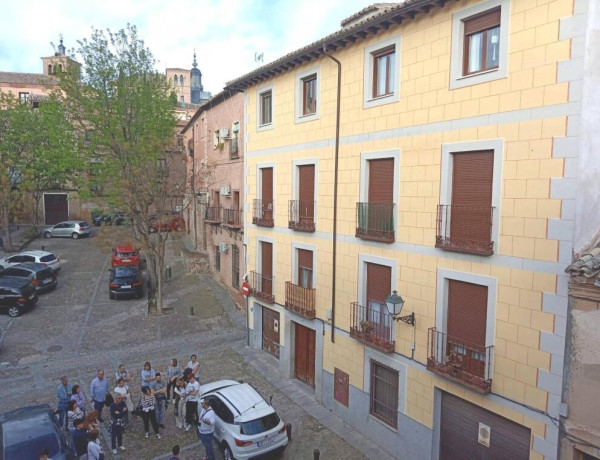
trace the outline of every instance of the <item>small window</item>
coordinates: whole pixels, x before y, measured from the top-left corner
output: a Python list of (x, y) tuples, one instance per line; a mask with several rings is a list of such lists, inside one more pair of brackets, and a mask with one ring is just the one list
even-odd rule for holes
[(180, 86), (184, 86), (184, 79), (183, 75), (180, 75), (179, 79), (180, 85)]
[(302, 80), (303, 92), (303, 115), (308, 115), (316, 113), (316, 107), (317, 103), (316, 98), (317, 76), (314, 74), (308, 77), (307, 77)]
[(272, 91), (268, 90), (260, 94), (260, 126), (271, 124), (272, 120)]
[(370, 392), (370, 414), (376, 417), (394, 428), (397, 427), (398, 404), (399, 376), (398, 371), (380, 363), (372, 360), (371, 365)]
[(30, 93), (26, 92), (19, 92), (19, 98), (20, 102), (24, 103), (28, 101), (30, 96)]
[(178, 78), (176, 75), (173, 77), (173, 81), (174, 85), (177, 85), (178, 83)]
[(184, 96), (182, 94), (180, 97), (180, 102), (183, 103), (185, 102)]
[(395, 67), (395, 47), (391, 47), (373, 54), (373, 59), (374, 63), (373, 68), (373, 98), (390, 95), (394, 93)]
[(500, 30), (500, 8), (496, 8), (478, 16), (469, 18), (464, 21), (464, 44), (463, 67), (463, 75), (469, 75), (475, 73), (498, 68), (499, 64)]

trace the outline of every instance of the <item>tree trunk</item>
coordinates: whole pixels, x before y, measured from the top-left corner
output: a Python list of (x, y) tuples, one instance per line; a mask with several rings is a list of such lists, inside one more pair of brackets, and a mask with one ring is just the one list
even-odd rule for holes
[(156, 268), (156, 262), (153, 256), (148, 252), (146, 256), (146, 261), (148, 277), (148, 316), (158, 316), (157, 299), (157, 291), (156, 287), (157, 283)]
[(9, 213), (7, 207), (4, 207), (2, 215), (3, 224), (5, 231), (5, 235), (4, 239), (3, 246), (5, 252), (11, 252), (14, 250), (13, 248), (11, 236), (10, 232)]
[(35, 211), (34, 220), (36, 228), (39, 226), (39, 202), (43, 192), (36, 192), (34, 193), (35, 207)]

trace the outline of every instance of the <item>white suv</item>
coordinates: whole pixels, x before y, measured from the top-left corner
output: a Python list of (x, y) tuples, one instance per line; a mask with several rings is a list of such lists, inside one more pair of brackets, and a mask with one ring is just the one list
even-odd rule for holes
[(277, 449), (284, 449), (288, 443), (286, 427), (275, 411), (250, 384), (229, 380), (221, 380), (200, 386), (199, 393), (203, 399), (208, 400), (216, 415), (216, 420), (214, 438), (223, 449), (225, 460), (235, 459), (243, 460), (258, 456)]

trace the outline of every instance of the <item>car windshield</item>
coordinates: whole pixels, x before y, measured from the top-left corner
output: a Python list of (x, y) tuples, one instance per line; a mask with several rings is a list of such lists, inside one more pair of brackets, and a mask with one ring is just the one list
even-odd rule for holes
[(56, 258), (54, 254), (48, 254), (50, 255), (46, 255), (40, 258), (40, 261), (45, 263), (54, 261)]
[(254, 435), (259, 434), (272, 429), (276, 427), (280, 423), (280, 419), (276, 413), (272, 413), (258, 419), (240, 423), (240, 433), (246, 435)]
[(136, 253), (134, 252), (117, 252), (116, 255), (116, 257), (135, 257), (136, 255)]
[(137, 273), (137, 268), (134, 266), (120, 266), (122, 267), (117, 267), (113, 268), (115, 277), (128, 277), (135, 276)]

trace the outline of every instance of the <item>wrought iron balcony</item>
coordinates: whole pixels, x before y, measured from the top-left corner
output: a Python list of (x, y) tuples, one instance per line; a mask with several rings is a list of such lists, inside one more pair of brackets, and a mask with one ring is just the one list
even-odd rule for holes
[(239, 158), (239, 147), (238, 138), (236, 137), (230, 139), (230, 159), (235, 159)]
[(222, 225), (234, 228), (240, 228), (242, 225), (242, 210), (228, 209), (223, 209), (222, 214)]
[(223, 209), (219, 206), (215, 206), (213, 207), (209, 207), (206, 209), (205, 222), (210, 223), (220, 223), (221, 221), (221, 209)]
[(312, 201), (289, 200), (289, 221), (288, 228), (300, 231), (311, 232), (315, 232), (315, 223), (314, 218), (315, 202)]
[(274, 276), (269, 276), (263, 275), (255, 271), (250, 271), (249, 276), (249, 280), (250, 294), (254, 296), (262, 299), (268, 302), (274, 302)]
[(253, 224), (266, 227), (274, 227), (274, 200), (269, 200), (253, 199)]
[(491, 393), (492, 381), (492, 373), (491, 364), (493, 356), (494, 346), (483, 347), (456, 338), (430, 327), (428, 337), (428, 348), (427, 369), (449, 379), (463, 384), (482, 393)]
[(436, 247), (450, 251), (461, 252), (482, 255), (492, 255), (494, 251), (494, 243), (492, 239), (492, 227), (494, 207), (490, 206), (444, 205), (437, 205), (437, 219)]
[(394, 221), (395, 203), (356, 203), (356, 231), (355, 236), (362, 239), (390, 243), (395, 242), (395, 225)]
[(315, 299), (316, 289), (305, 288), (290, 281), (287, 281), (285, 288), (285, 308), (301, 315), (307, 318), (311, 319), (315, 317)]
[(395, 340), (393, 340), (393, 328), (395, 322), (392, 317), (387, 311), (385, 305), (378, 304), (368, 308), (360, 305), (356, 302), (351, 304), (351, 317), (350, 336), (368, 345), (381, 350), (385, 352), (390, 353), (395, 350)]

